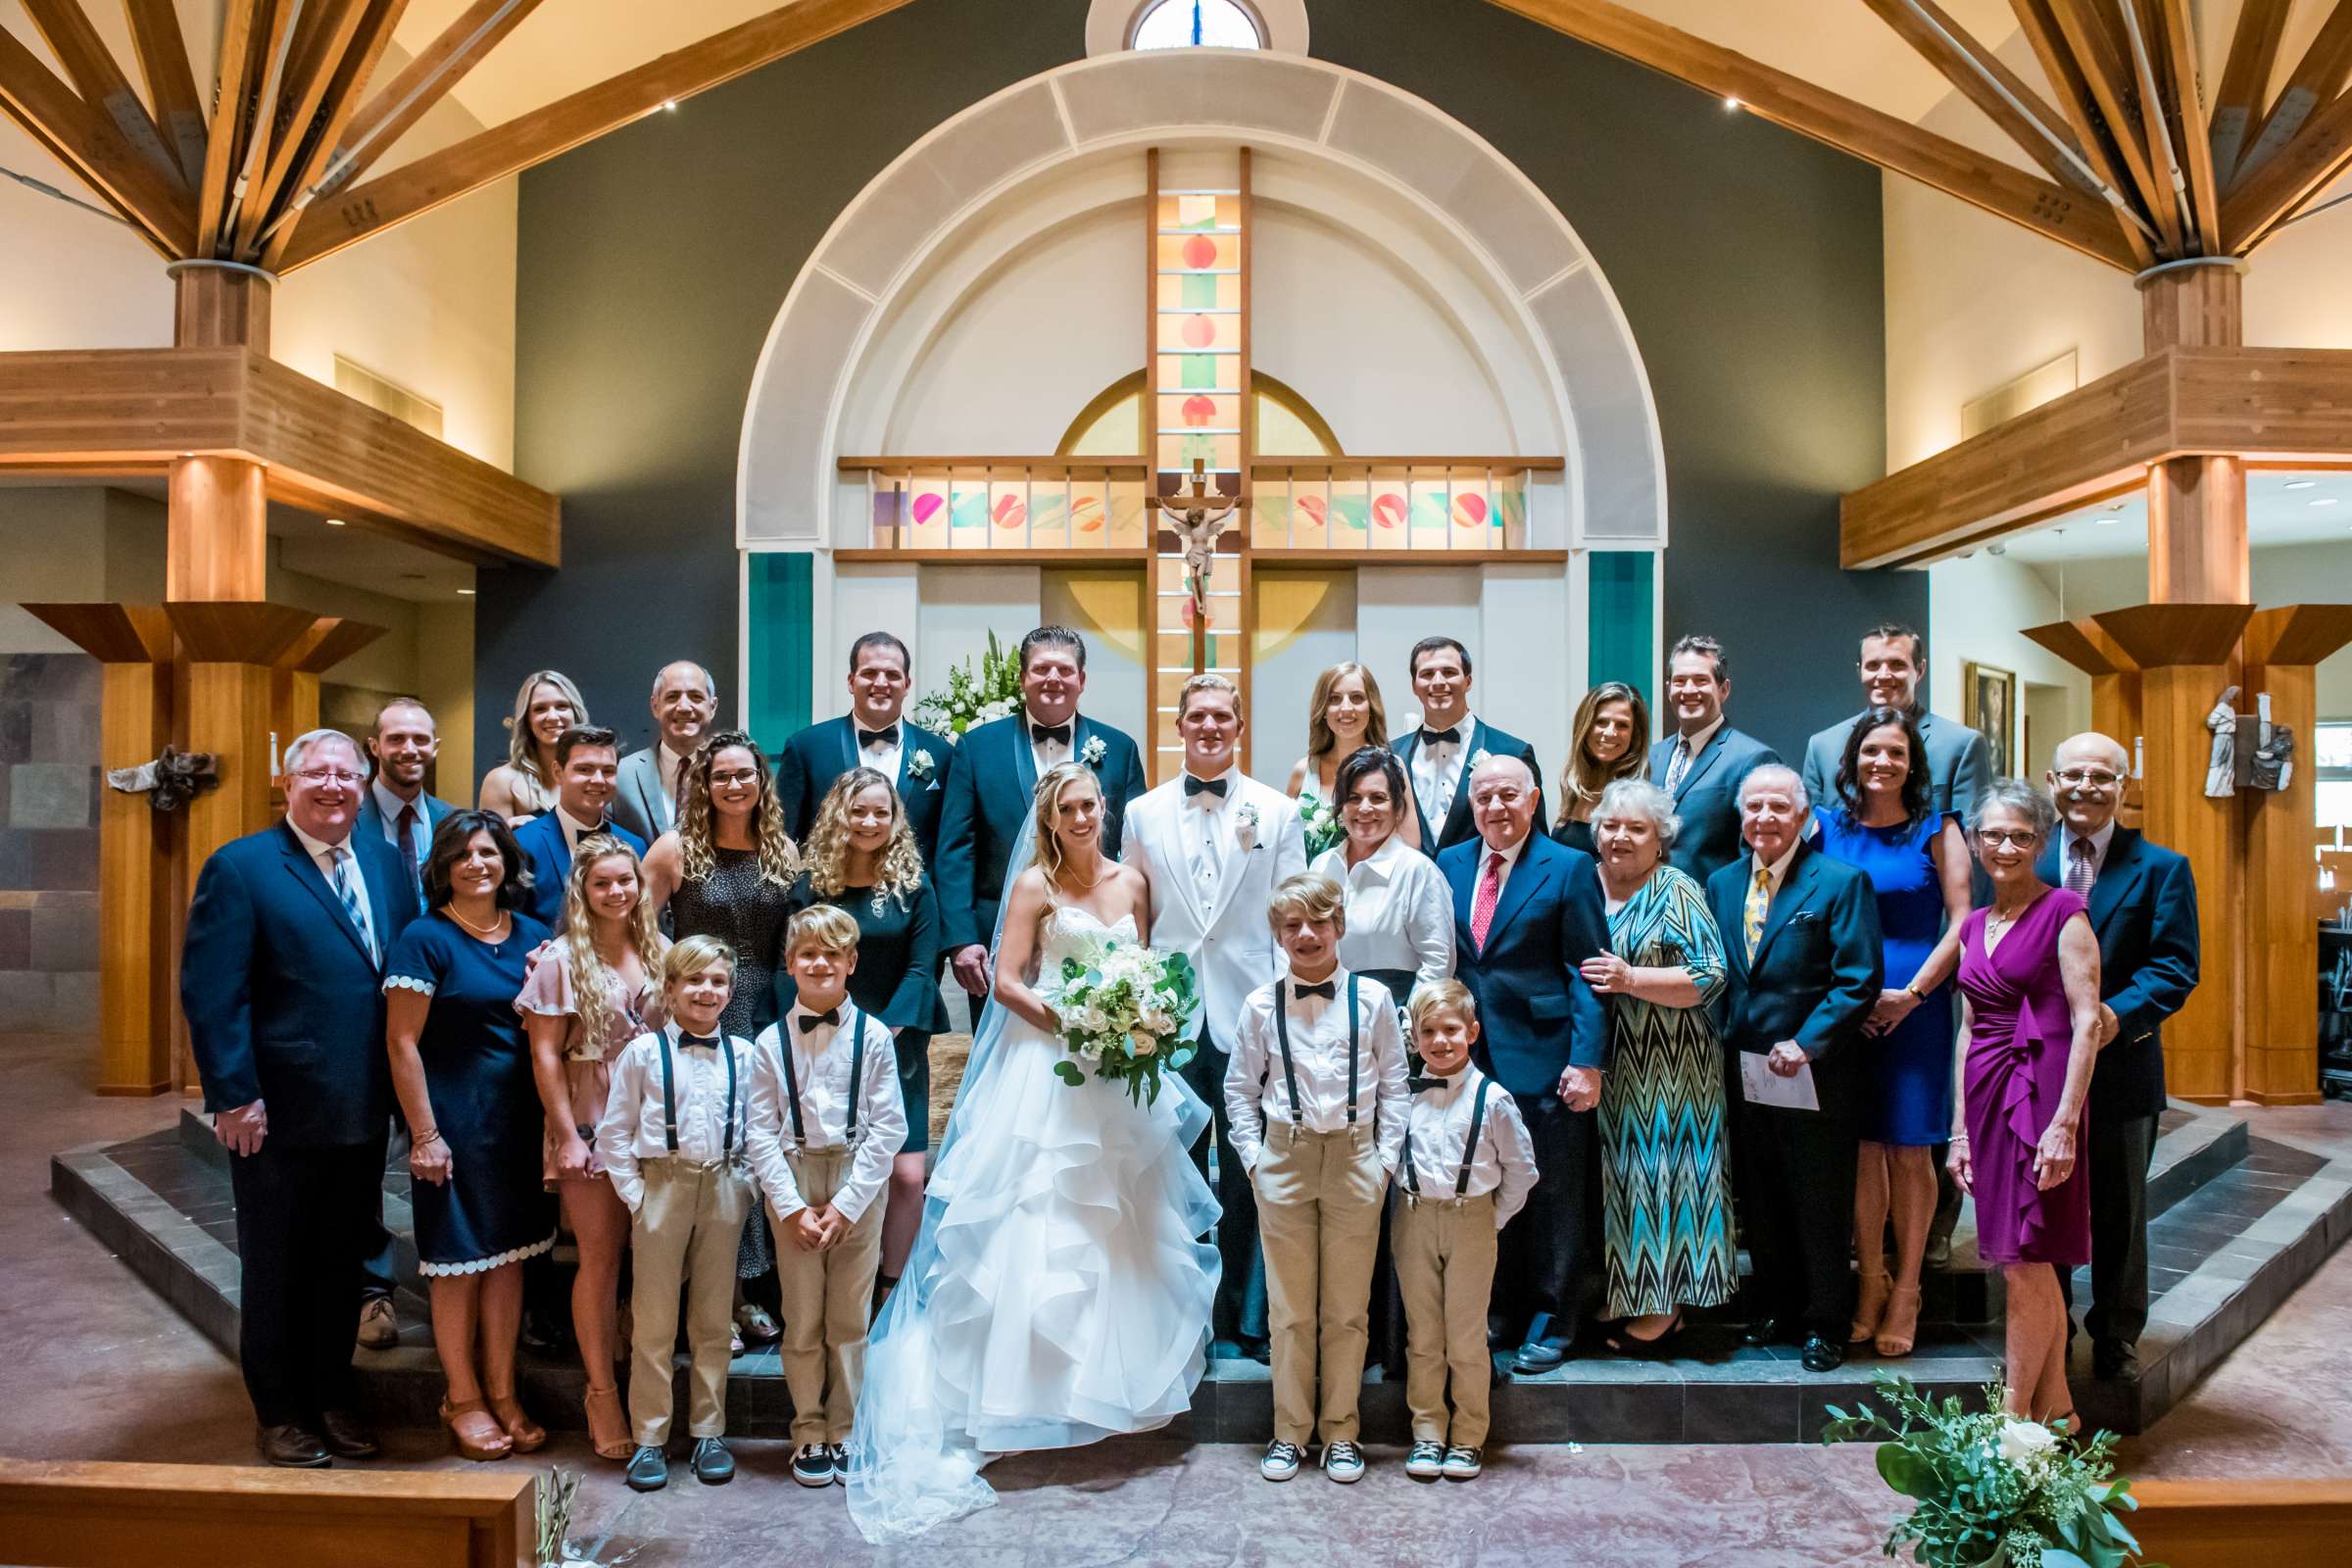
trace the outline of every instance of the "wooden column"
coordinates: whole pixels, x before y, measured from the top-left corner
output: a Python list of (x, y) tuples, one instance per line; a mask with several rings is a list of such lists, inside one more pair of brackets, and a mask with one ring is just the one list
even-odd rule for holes
[[(2251, 603), (2243, 463), (2234, 455), (2198, 454), (2151, 464), (2147, 483), (2149, 530), (2149, 600), (2153, 603)], [(2176, 265), (2140, 274), (2144, 352), (2152, 355), (2173, 347), (2242, 347), (2242, 261), (2226, 258), (2193, 265)]]
[(268, 356), (270, 344), (270, 312), (274, 276), (254, 268), (214, 261), (190, 260), (173, 263), (165, 269), (175, 284), (174, 345), (181, 347), (245, 346)]
[[(2130, 755), (2139, 746), (2145, 733), (2141, 670), (2138, 665), (2106, 629), (2089, 616), (2027, 629), (2022, 634), (2091, 676), (2091, 729), (2119, 741)], [(2127, 826), (2141, 826), (2145, 786), (2135, 777), (2127, 780), (2119, 816)], [(2031, 759), (2028, 769), (2041, 765), (2046, 759)]]
[(195, 454), (173, 461), (169, 477), (167, 601), (261, 601), (267, 598), (267, 474), (262, 465), (246, 459)]

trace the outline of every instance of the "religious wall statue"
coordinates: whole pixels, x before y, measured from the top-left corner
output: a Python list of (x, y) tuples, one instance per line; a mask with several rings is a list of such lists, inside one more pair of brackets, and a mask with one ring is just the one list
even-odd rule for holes
[(2235, 734), (2237, 719), (2234, 704), (2241, 688), (2233, 683), (2226, 689), (2209, 714), (2205, 724), (2214, 734), (2204, 794), (2210, 798), (2230, 797), (2235, 793)]

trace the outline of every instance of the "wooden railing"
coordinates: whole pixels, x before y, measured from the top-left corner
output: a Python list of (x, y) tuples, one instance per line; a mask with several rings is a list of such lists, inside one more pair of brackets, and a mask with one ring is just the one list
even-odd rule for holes
[(533, 1472), (524, 1467), (489, 1472), (309, 1471), (190, 1465), (0, 1459), (0, 1562), (37, 1568), (97, 1568), (101, 1565), (147, 1564), (396, 1565), (406, 1568), (531, 1568), (536, 1554)]
[(2352, 1480), (2259, 1480), (2251, 1481), (2148, 1481), (2135, 1483), (2131, 1491), (2141, 1506), (2126, 1520), (2142, 1545), (2144, 1560), (2176, 1568), (2334, 1568), (2352, 1559)]

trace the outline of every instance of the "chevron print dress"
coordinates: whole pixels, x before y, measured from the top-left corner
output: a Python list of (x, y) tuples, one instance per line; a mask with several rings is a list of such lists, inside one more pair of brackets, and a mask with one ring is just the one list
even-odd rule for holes
[(1696, 881), (1662, 864), (1624, 906), (1609, 914), (1610, 950), (1632, 966), (1685, 968), (1699, 989), (1699, 1005), (1677, 1008), (1625, 996), (1609, 998), (1614, 1042), (1599, 1106), (1602, 1158), (1607, 1314), (1619, 1318), (1722, 1303), (1736, 1292), (1737, 1270), (1731, 1224), (1723, 1058), (1708, 1009), (1726, 982), (1724, 945)]

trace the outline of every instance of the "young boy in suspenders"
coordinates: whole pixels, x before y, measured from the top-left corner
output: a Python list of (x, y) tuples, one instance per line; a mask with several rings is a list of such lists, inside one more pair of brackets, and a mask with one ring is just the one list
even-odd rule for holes
[(779, 1020), (760, 1032), (754, 1050), (749, 1136), (752, 1155), (775, 1230), (784, 1331), (779, 1350), (794, 1405), (792, 1476), (811, 1489), (846, 1481), (846, 1451), (862, 1366), (886, 1205), (879, 1200), (908, 1132), (890, 1028), (848, 1002), (847, 984), (856, 966), (859, 930), (853, 916), (836, 906), (820, 904), (793, 915), (785, 939), (786, 974), (798, 995)]
[(1489, 1424), (1492, 1370), (1487, 1335), (1498, 1231), (1523, 1205), (1538, 1177), (1529, 1138), (1513, 1099), (1468, 1061), (1478, 1031), (1475, 1003), (1465, 987), (1451, 979), (1421, 986), (1408, 1010), (1425, 1076), (1413, 1078), (1399, 1178), (1403, 1201), (1391, 1230), (1394, 1257), (1407, 1319), (1407, 1400), (1413, 1432), (1405, 1472), (1416, 1480), (1471, 1480), (1480, 1473)]
[(1252, 1179), (1267, 1277), (1276, 1434), (1259, 1468), (1266, 1480), (1285, 1481), (1295, 1475), (1319, 1425), (1324, 1470), (1333, 1481), (1351, 1483), (1362, 1476), (1358, 1406), (1367, 1345), (1370, 1284), (1387, 1188), (1400, 1152), (1407, 1100), (1404, 1049), (1394, 1004), (1385, 987), (1340, 968), (1337, 949), (1345, 928), (1344, 890), (1326, 877), (1298, 874), (1277, 887), (1267, 916), (1289, 958), (1290, 974), (1252, 992), (1245, 1001), (1224, 1085), (1233, 1146)]
[(637, 1448), (625, 1472), (630, 1488), (651, 1492), (667, 1484), (666, 1446), (672, 1416), (672, 1373), (681, 1281), (687, 1289), (692, 1472), (707, 1485), (724, 1484), (735, 1470), (723, 1440), (736, 1253), (755, 1195), (744, 1132), (751, 1078), (752, 1042), (722, 1035), (718, 1020), (731, 996), (734, 956), (724, 942), (698, 935), (672, 945), (662, 963), (663, 996), (670, 1023), (630, 1043), (613, 1061), (608, 1104), (595, 1141), (615, 1192), (632, 1214), (633, 1326), (628, 1403)]

